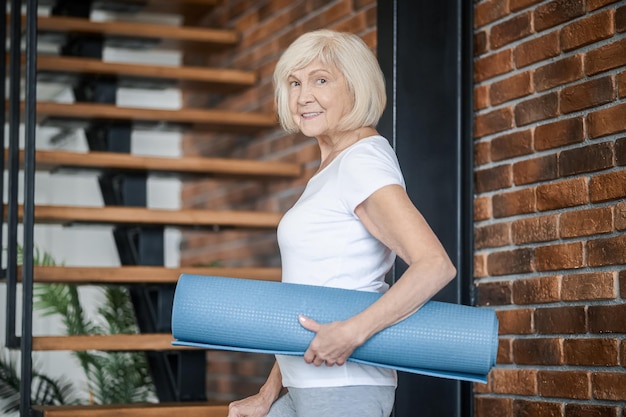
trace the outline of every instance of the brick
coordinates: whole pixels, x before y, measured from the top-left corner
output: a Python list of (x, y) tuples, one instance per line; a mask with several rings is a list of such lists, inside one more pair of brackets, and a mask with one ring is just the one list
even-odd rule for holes
[(487, 196), (481, 197), (476, 197), (473, 202), (474, 210), (474, 221), (479, 221), (491, 219), (492, 215), (491, 197)]
[(622, 39), (589, 51), (585, 57), (585, 70), (588, 75), (594, 75), (598, 73), (606, 71), (626, 65), (626, 38)]
[(474, 278), (480, 278), (488, 276), (487, 272), (486, 259), (486, 255), (482, 254), (475, 254), (474, 257), (473, 267), (474, 273)]
[(509, 13), (508, 2), (498, 1), (500, 0), (487, 0), (475, 6), (474, 11), (474, 28), (478, 28), (483, 26), (505, 16)]
[(528, 41), (517, 46), (514, 51), (514, 58), (516, 67), (519, 69), (537, 62), (543, 61), (556, 56), (560, 54), (559, 39), (558, 30)]
[(486, 113), (477, 114), (474, 118), (474, 138), (477, 138), (507, 130), (513, 127), (513, 112), (512, 108), (502, 108)]
[(620, 98), (622, 98), (626, 97), (626, 71), (623, 71), (617, 76), (618, 94)]
[(493, 215), (497, 218), (508, 217), (519, 214), (532, 213), (536, 211), (536, 205), (535, 190), (531, 188), (505, 193), (495, 194), (492, 201), (493, 209)]
[(614, 85), (611, 77), (605, 77), (563, 88), (560, 93), (560, 107), (561, 113), (565, 114), (590, 108), (597, 107), (615, 100), (616, 95)]
[(581, 79), (583, 76), (583, 55), (581, 54), (559, 60), (543, 66), (536, 69), (533, 77), (535, 90), (539, 92), (545, 90)]
[(599, 300), (608, 299), (612, 299), (616, 298), (615, 281), (613, 273), (609, 272), (591, 272), (593, 273), (571, 274), (563, 276), (561, 284), (561, 298), (565, 301)]
[(608, 233), (613, 231), (613, 219), (612, 212), (610, 207), (602, 207), (600, 208), (572, 211), (561, 214), (560, 219), (560, 236), (566, 238), (595, 235), (595, 234)]
[(511, 229), (513, 243), (517, 245), (528, 243), (544, 242), (558, 239), (558, 229), (557, 227), (558, 215), (551, 215), (549, 216), (544, 216), (520, 219), (513, 222)]
[(549, 402), (544, 400), (540, 401), (522, 400), (515, 400), (513, 404), (513, 415), (516, 417), (563, 417), (563, 403)]
[(505, 335), (509, 334), (514, 335), (531, 334), (534, 332), (533, 319), (533, 309), (519, 309), (515, 310), (509, 310), (495, 311), (499, 322), (499, 335)]
[(594, 399), (613, 401), (626, 401), (626, 373), (622, 372), (621, 373), (613, 372), (594, 372), (592, 375), (592, 391)]
[(559, 156), (559, 176), (563, 177), (578, 174), (603, 170), (613, 167), (613, 143), (608, 142), (597, 144), (593, 144), (589, 146), (569, 150), (561, 152)]
[(626, 165), (626, 138), (620, 138), (622, 139), (618, 139), (615, 143), (615, 147), (616, 165), (621, 166)]
[(511, 411), (512, 407), (512, 399), (508, 398), (496, 398), (476, 396), (474, 403), (474, 413), (475, 417), (512, 417)]
[(505, 338), (500, 338), (498, 343), (498, 347), (496, 363), (499, 364), (509, 364), (513, 363), (512, 349), (513, 339)]
[(612, 16), (612, 11), (607, 10), (569, 24), (562, 28), (561, 33), (561, 47), (564, 51), (568, 51), (605, 39), (610, 38), (614, 33), (613, 21)]
[(621, 33), (626, 31), (626, 6), (623, 6), (615, 10), (615, 27), (617, 32)]
[(494, 82), (490, 88), (490, 99), (492, 104), (496, 105), (531, 94), (534, 90), (531, 80), (530, 72), (527, 71), (519, 74), (513, 75), (501, 81)]
[(620, 362), (622, 366), (626, 368), (626, 341), (624, 340), (622, 340), (620, 346)]
[(593, 11), (610, 4), (617, 2), (621, 0), (587, 0), (587, 10), (589, 11)]
[(585, 339), (564, 339), (563, 344), (564, 362), (566, 365), (581, 366), (615, 366), (619, 364), (618, 351), (618, 347), (619, 343), (617, 339), (599, 338), (587, 338)]
[(474, 146), (474, 165), (479, 166), (484, 165), (491, 162), (491, 157), (490, 152), (491, 146), (490, 142), (477, 142)]
[(512, 185), (512, 180), (511, 165), (502, 165), (492, 168), (475, 171), (475, 184), (476, 192), (480, 193), (497, 190), (497, 189), (508, 188)]
[(495, 282), (479, 283), (476, 287), (477, 299), (476, 303), (480, 306), (505, 305), (511, 304), (511, 285), (509, 281), (501, 281), (499, 282)]
[(557, 116), (558, 112), (558, 93), (553, 92), (534, 98), (532, 98), (517, 104), (514, 111), (515, 117), (515, 122), (517, 126), (522, 126)]
[(490, 90), (490, 85), (482, 85), (475, 87), (474, 92), (474, 110), (480, 110), (486, 108), (490, 106), (489, 98)]
[(497, 137), (491, 141), (491, 146), (490, 153), (493, 161), (498, 161), (524, 155), (527, 155), (533, 152), (532, 145), (532, 134), (530, 130), (525, 130)]
[(538, 247), (535, 250), (535, 267), (537, 271), (550, 271), (555, 270), (580, 268), (584, 266), (584, 255), (582, 242), (569, 243)]
[(559, 365), (563, 363), (562, 340), (557, 338), (526, 338), (522, 339), (515, 339), (513, 342), (513, 355), (515, 364), (520, 365)]
[(539, 3), (543, 0), (510, 0), (510, 6), (511, 11), (518, 11), (531, 6), (535, 4)]
[(475, 32), (473, 40), (474, 56), (479, 56), (484, 54), (488, 52), (488, 47), (487, 40), (488, 40), (486, 31), (481, 31), (479, 32)]
[(587, 184), (585, 178), (577, 178), (569, 180), (565, 180), (543, 185), (537, 186), (537, 209), (541, 211), (558, 209), (585, 204), (589, 202), (589, 194)]
[(587, 325), (584, 305), (569, 307), (539, 308), (535, 310), (534, 317), (534, 322), (536, 330), (538, 334), (583, 334), (587, 332)]
[(536, 378), (537, 374), (537, 370), (517, 369), (506, 369), (494, 368), (491, 372), (491, 381), (493, 392), (500, 394), (527, 395), (535, 395), (537, 392), (537, 383)]
[(523, 248), (508, 251), (494, 252), (489, 254), (487, 260), (488, 271), (490, 275), (499, 276), (532, 272), (532, 264), (533, 254), (531, 249)]
[(490, 30), (490, 44), (493, 49), (497, 49), (512, 42), (527, 36), (531, 33), (531, 13), (524, 13), (515, 16), (501, 23), (494, 25)]
[[(368, 23), (367, 20), (370, 19), (375, 18), (375, 14), (369, 13), (369, 17), (367, 12), (361, 12), (340, 20), (327, 28), (329, 29), (341, 32), (345, 32), (360, 33), (368, 27)], [(371, 9), (371, 10), (375, 12), (375, 9)]]
[(510, 223), (497, 223), (484, 226), (479, 226), (474, 228), (474, 244), (477, 249), (500, 247), (509, 245), (511, 242)]
[(615, 226), (616, 230), (626, 230), (626, 202), (619, 202), (615, 207), (615, 220), (614, 218)]
[(619, 407), (613, 406), (608, 406), (588, 404), (565, 404), (565, 417), (618, 417)]
[(591, 201), (596, 202), (623, 199), (626, 195), (626, 170), (621, 170), (593, 176), (590, 180), (589, 185), (589, 192)]
[(477, 395), (491, 393), (491, 388), (489, 382), (489, 375), (487, 375), (487, 381), (486, 383), (476, 382), (473, 383), (474, 395), (477, 396)]
[(539, 371), (537, 377), (539, 394), (543, 397), (579, 399), (591, 399), (591, 384), (589, 372), (581, 371)]
[(588, 260), (589, 266), (621, 265), (626, 264), (626, 235), (622, 234), (615, 237), (591, 240), (587, 244)]
[(513, 164), (513, 180), (516, 185), (522, 185), (551, 180), (557, 178), (558, 162), (556, 154), (524, 160)]
[(518, 304), (531, 304), (555, 302), (560, 300), (560, 281), (558, 276), (547, 276), (549, 277), (534, 278), (519, 280), (515, 280), (513, 283), (513, 303)]
[(581, 142), (584, 140), (583, 117), (578, 117), (558, 121), (537, 126), (534, 133), (534, 145), (536, 150), (542, 150), (551, 149)]
[(484, 57), (478, 58), (474, 63), (474, 82), (480, 82), (495, 77), (495, 76), (504, 74), (513, 70), (513, 54), (511, 49), (507, 49)]
[(589, 331), (592, 333), (600, 333), (604, 334), (609, 333), (626, 333), (626, 304), (618, 304), (616, 305), (593, 305), (588, 307), (589, 325)]
[(573, 20), (573, 18), (581, 16), (585, 13), (585, 8), (583, 0), (556, 0), (537, 7), (534, 11), (534, 22), (535, 30), (539, 32), (562, 23)]

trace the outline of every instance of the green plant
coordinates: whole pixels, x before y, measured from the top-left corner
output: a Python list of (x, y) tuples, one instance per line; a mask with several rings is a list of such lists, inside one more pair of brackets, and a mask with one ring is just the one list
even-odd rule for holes
[[(34, 370), (32, 382), (32, 399), (33, 403), (43, 405), (59, 405), (76, 404), (78, 400), (75, 396), (76, 389), (70, 382), (60, 378), (59, 379), (51, 378)], [(17, 373), (17, 362), (16, 357), (3, 347), (0, 351), (0, 397), (3, 401), (2, 413), (8, 413), (15, 412), (19, 410), (20, 377)]]
[[(142, 402), (154, 397), (154, 388), (145, 354), (141, 352), (88, 352), (73, 352), (80, 364), (86, 376), (88, 385), (87, 390), (89, 399), (80, 401), (73, 398), (75, 390), (69, 383), (47, 377), (37, 372), (33, 372), (33, 381), (34, 385), (32, 403), (37, 404), (58, 404), (87, 403), (104, 404)], [(68, 335), (81, 335), (137, 333), (136, 318), (127, 288), (118, 286), (110, 286), (100, 287), (104, 300), (97, 310), (98, 322), (88, 320), (80, 301), (79, 291), (76, 285), (62, 284), (37, 284), (34, 288), (34, 307), (44, 316), (59, 315)], [(19, 391), (15, 391), (15, 386), (19, 390), (19, 377), (14, 367), (15, 363), (3, 357), (0, 362), (0, 398), (7, 400), (6, 412), (15, 408), (15, 398), (19, 398)], [(34, 253), (34, 265), (52, 266), (56, 264), (52, 256), (36, 249)], [(22, 252), (20, 247), (18, 260), (21, 264)], [(51, 402), (46, 402), (49, 397)]]

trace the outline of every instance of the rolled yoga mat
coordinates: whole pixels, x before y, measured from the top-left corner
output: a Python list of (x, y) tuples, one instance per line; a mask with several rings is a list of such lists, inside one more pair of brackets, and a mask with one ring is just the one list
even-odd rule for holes
[[(298, 314), (303, 314), (321, 323), (344, 320), (362, 311), (375, 301), (382, 294), (325, 287), (231, 278), (182, 274), (177, 284), (172, 310), (172, 332), (175, 339), (174, 345), (233, 351), (303, 356), (314, 334), (299, 325)], [(429, 301), (410, 317), (380, 332), (354, 351), (349, 361), (426, 375), (478, 382), (486, 382), (488, 372), (495, 363), (498, 341), (498, 323), (494, 310), (433, 301)]]

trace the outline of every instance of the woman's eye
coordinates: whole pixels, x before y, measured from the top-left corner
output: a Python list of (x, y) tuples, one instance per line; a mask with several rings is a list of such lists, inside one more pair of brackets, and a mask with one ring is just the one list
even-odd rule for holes
[(328, 81), (325, 79), (321, 78), (317, 80), (318, 84), (324, 84)]
[(301, 84), (297, 81), (292, 81), (288, 84), (292, 87), (296, 87), (300, 85)]

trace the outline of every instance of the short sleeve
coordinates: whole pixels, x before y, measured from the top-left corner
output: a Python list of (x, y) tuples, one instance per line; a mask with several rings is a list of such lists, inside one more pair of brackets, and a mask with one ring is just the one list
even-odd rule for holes
[(385, 139), (381, 137), (376, 141), (368, 141), (364, 143), (359, 143), (347, 152), (340, 162), (339, 173), (339, 186), (340, 198), (348, 210), (353, 213), (356, 207), (376, 191), (385, 186), (395, 184), (405, 187), (405, 183), (394, 151)]

